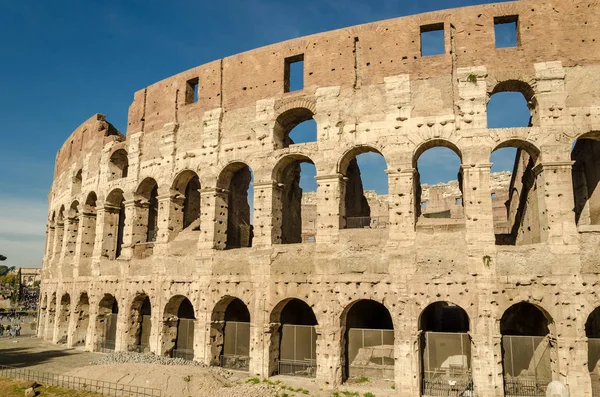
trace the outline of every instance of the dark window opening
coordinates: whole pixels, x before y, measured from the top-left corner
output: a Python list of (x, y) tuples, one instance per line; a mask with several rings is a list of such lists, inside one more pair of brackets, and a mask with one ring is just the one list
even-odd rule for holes
[(294, 56), (285, 59), (284, 70), (284, 92), (291, 92), (301, 90), (304, 88), (304, 54)]
[(228, 192), (227, 209), (228, 213), (227, 218), (227, 230), (226, 249), (246, 247), (251, 247), (254, 234), (252, 223), (253, 211), (253, 189), (252, 185), (253, 175), (249, 166), (240, 164), (241, 168), (236, 171), (232, 176), (230, 180)]
[(445, 48), (444, 23), (437, 23), (435, 24), (426, 25), (420, 27), (421, 49), (421, 56), (427, 56), (440, 55), (445, 53)]
[(185, 102), (186, 104), (190, 104), (198, 102), (199, 88), (199, 78), (195, 78), (191, 79), (186, 82), (186, 93)]
[(158, 187), (159, 186), (155, 185), (150, 193), (148, 209), (148, 223), (146, 241), (151, 242), (156, 241), (156, 237), (158, 220), (158, 198), (157, 200), (158, 192)]
[(123, 149), (119, 149), (114, 152), (111, 156), (109, 163), (109, 172), (110, 170), (109, 180), (112, 180), (127, 177), (128, 173), (128, 157), (127, 152)]
[(573, 146), (570, 159), (574, 161), (572, 168), (572, 179), (573, 185), (575, 221), (577, 225), (600, 225), (600, 190), (597, 185), (600, 181), (600, 142), (594, 139), (584, 138), (579, 138)]
[[(199, 219), (200, 213), (200, 184), (198, 176), (194, 175), (190, 180), (187, 185), (185, 191), (185, 197), (183, 205), (183, 229), (187, 228), (193, 224)], [(199, 225), (193, 229), (195, 230), (199, 230)]]
[(119, 206), (118, 217), (117, 232), (116, 241), (115, 254), (115, 258), (121, 257), (123, 242), (124, 232), (126, 215), (125, 214), (125, 210), (124, 199), (121, 199)]
[(496, 48), (510, 48), (519, 46), (520, 42), (518, 27), (518, 16), (515, 15), (511, 16), (494, 17), (495, 44)]

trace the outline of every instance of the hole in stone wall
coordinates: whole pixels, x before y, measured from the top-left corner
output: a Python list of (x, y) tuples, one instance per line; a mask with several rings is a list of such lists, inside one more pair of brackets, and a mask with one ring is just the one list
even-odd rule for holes
[(600, 180), (600, 141), (597, 140), (596, 133), (588, 134), (577, 140), (573, 146), (571, 153), (571, 159), (574, 163), (572, 169), (575, 220), (578, 225), (600, 225), (600, 189), (598, 189), (598, 184)]
[(114, 151), (110, 158), (109, 165), (109, 180), (113, 180), (127, 177), (128, 173), (128, 157), (127, 153), (124, 149), (121, 149)]
[(221, 173), (218, 180), (218, 185), (226, 190), (227, 194), (226, 205), (227, 212), (226, 219), (218, 219), (219, 222), (227, 222), (226, 236), (225, 249), (251, 247), (254, 234), (252, 221), (254, 214), (253, 201), (254, 203), (253, 173), (249, 166), (241, 162), (237, 162), (228, 165)]
[(301, 54), (286, 58), (284, 62), (284, 92), (291, 92), (301, 90), (304, 88), (304, 54)]
[(499, 92), (492, 95), (487, 106), (487, 124), (488, 128), (511, 128), (530, 127), (532, 122), (532, 114), (529, 108), (527, 100), (523, 94), (519, 92)]
[(186, 82), (186, 88), (185, 95), (186, 93), (185, 102), (186, 104), (190, 104), (198, 102), (199, 88), (199, 78), (197, 77), (192, 79), (191, 79)]
[(81, 192), (82, 180), (82, 169), (79, 169), (76, 173), (73, 180), (73, 193), (76, 194), (80, 193)]
[(507, 48), (520, 46), (520, 39), (518, 29), (518, 16), (516, 15), (510, 16), (494, 17), (495, 44), (496, 48)]
[(420, 30), (421, 52), (421, 56), (430, 56), (444, 54), (445, 52), (444, 23), (437, 23), (435, 24), (421, 26)]

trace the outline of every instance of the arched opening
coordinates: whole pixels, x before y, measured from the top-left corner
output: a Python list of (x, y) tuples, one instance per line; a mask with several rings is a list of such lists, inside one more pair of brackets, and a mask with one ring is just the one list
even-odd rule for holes
[[(79, 225), (79, 213), (80, 205), (78, 201), (73, 201), (71, 205), (67, 214), (66, 243), (64, 256), (67, 258), (71, 258), (75, 256), (75, 253), (78, 235)], [(63, 266), (62, 269), (63, 277), (72, 277), (72, 268), (69, 266)]]
[(65, 208), (63, 204), (60, 209), (57, 217), (54, 236), (54, 256), (56, 259), (60, 258), (64, 237)]
[(113, 295), (109, 294), (105, 294), (99, 303), (98, 312), (96, 319), (97, 351), (103, 352), (108, 351), (114, 351), (116, 342), (117, 329), (118, 307), (117, 301)]
[(57, 329), (56, 342), (60, 344), (67, 344), (68, 334), (69, 320), (70, 316), (71, 304), (70, 296), (67, 292), (61, 297)]
[(187, 170), (178, 175), (173, 185), (173, 189), (176, 193), (176, 204), (179, 208), (176, 212), (176, 226), (177, 230), (182, 230), (190, 228), (192, 230), (200, 230), (200, 187), (201, 187), (198, 175), (194, 171)]
[(149, 344), (151, 329), (151, 305), (149, 297), (145, 294), (141, 293), (136, 296), (132, 303), (130, 313), (129, 312), (130, 318), (128, 323), (129, 327), (127, 331), (127, 343), (128, 351), (134, 351), (140, 353), (144, 353), (149, 351)]
[(531, 396), (545, 396), (548, 383), (552, 380), (552, 368), (551, 364), (552, 356), (550, 340), (551, 336), (550, 329), (551, 319), (537, 307), (527, 302), (520, 302), (507, 309), (500, 320), (500, 330), (502, 337), (502, 358), (504, 381), (505, 396), (521, 396), (525, 394)]
[(533, 89), (529, 84), (516, 80), (508, 80), (497, 84), (489, 94), (490, 98), (487, 105), (487, 124), (488, 128), (513, 128), (530, 127), (537, 124), (538, 114), (537, 116), (535, 93)]
[(52, 293), (52, 294), (47, 310), (47, 326), (45, 330), (45, 335), (44, 339), (48, 340), (52, 340), (54, 331), (55, 320), (56, 312), (56, 293)]
[(600, 394), (600, 307), (598, 307), (589, 315), (585, 325), (585, 329), (588, 345), (588, 368), (590, 375), (593, 393), (592, 391), (593, 396)]
[(91, 260), (95, 246), (96, 232), (96, 222), (97, 218), (96, 207), (97, 197), (94, 192), (90, 192), (86, 199), (79, 225), (81, 242), (79, 254), (78, 273), (79, 276), (91, 276)]
[(538, 201), (538, 173), (534, 170), (538, 164), (539, 154), (538, 149), (528, 142), (517, 140), (511, 140), (504, 143), (495, 148), (491, 155), (491, 161), (493, 165), (491, 171), (490, 186), (493, 209), (494, 230), (497, 245), (523, 245), (539, 243), (541, 239), (540, 212)]
[(250, 314), (246, 305), (240, 299), (232, 297), (226, 297), (219, 302), (213, 310), (211, 318), (211, 348), (212, 354), (211, 365), (219, 365), (227, 368), (246, 371), (249, 371), (250, 331)]
[(317, 215), (316, 200), (316, 169), (313, 162), (308, 157), (300, 155), (291, 155), (282, 159), (275, 168), (273, 177), (279, 187), (278, 193), (281, 206), (281, 216), (275, 215), (273, 222), (277, 222), (281, 232), (280, 243), (285, 244), (308, 242), (315, 242), (316, 234), (316, 219)]
[(137, 189), (135, 202), (136, 210), (140, 220), (140, 225), (143, 231), (134, 237), (134, 244), (155, 242), (158, 229), (158, 184), (153, 178), (145, 178)]
[(310, 377), (315, 377), (317, 368), (316, 355), (316, 330), (317, 320), (312, 308), (302, 300), (294, 298), (281, 301), (273, 310), (270, 317), (272, 331), (271, 335), (270, 356), (270, 375), (278, 374), (291, 376)]
[(420, 146), (415, 154), (413, 162), (416, 169), (415, 180), (415, 213), (417, 217), (417, 226), (429, 228), (439, 225), (464, 225), (464, 211), (462, 177), (462, 158), (459, 149), (452, 143), (442, 140), (432, 140)]
[(81, 192), (82, 182), (82, 169), (79, 169), (73, 178), (73, 182), (72, 193), (74, 194), (78, 194)]
[(127, 152), (123, 149), (118, 149), (112, 153), (109, 163), (109, 180), (113, 180), (128, 177), (128, 157)]
[(574, 211), (577, 225), (600, 225), (600, 189), (597, 187), (600, 180), (600, 134), (594, 132), (584, 135), (577, 140), (573, 146), (571, 154), (571, 159), (574, 163), (572, 169), (573, 190), (575, 205)]
[(126, 215), (125, 217), (125, 210), (123, 193), (119, 188), (111, 192), (106, 199), (104, 223), (105, 231), (105, 235), (103, 239), (103, 245), (102, 256), (112, 259), (120, 257), (122, 252), (123, 239)]
[(176, 358), (182, 358), (188, 360), (193, 360), (194, 356), (194, 334), (195, 316), (193, 306), (189, 299), (178, 294), (170, 299), (165, 308), (163, 320), (163, 332), (162, 351), (165, 356)]
[[(217, 247), (228, 249), (247, 247), (252, 247), (253, 231), (252, 221), (253, 209), (253, 189), (251, 185), (253, 178), (252, 171), (248, 165), (240, 162), (236, 162), (228, 165), (221, 173), (218, 179), (218, 187), (225, 190), (226, 194), (221, 197), (223, 208), (227, 208), (227, 213), (218, 213), (216, 221), (219, 225), (217, 237)], [(221, 227), (226, 225), (226, 231)]]
[(72, 342), (73, 346), (85, 346), (89, 324), (89, 296), (85, 292), (80, 295), (79, 300), (75, 308), (76, 322), (75, 326), (75, 330)]
[(381, 303), (371, 300), (360, 300), (353, 303), (345, 309), (341, 322), (344, 327), (343, 349), (344, 353), (343, 379), (367, 377), (373, 379), (394, 379), (394, 329), (391, 315), (387, 308)]
[(438, 302), (428, 305), (420, 315), (419, 328), (421, 333), (420, 342), (420, 361), (422, 388), (421, 393), (425, 396), (451, 396), (472, 395), (473, 389), (471, 366), (471, 342), (468, 334), (469, 330), (469, 318), (466, 312), (460, 307), (447, 302)]
[(275, 149), (284, 148), (288, 147), (293, 144), (316, 142), (317, 138), (317, 125), (313, 118), (314, 114), (310, 109), (304, 108), (294, 108), (281, 113), (276, 120), (274, 130), (274, 139)]
[(346, 229), (379, 228), (387, 228), (389, 220), (389, 206), (387, 197), (388, 189), (388, 180), (386, 172), (387, 164), (382, 154), (373, 147), (361, 146), (353, 149), (346, 153), (340, 162), (339, 168), (340, 172), (345, 178), (345, 186), (343, 190), (342, 213), (342, 227)]

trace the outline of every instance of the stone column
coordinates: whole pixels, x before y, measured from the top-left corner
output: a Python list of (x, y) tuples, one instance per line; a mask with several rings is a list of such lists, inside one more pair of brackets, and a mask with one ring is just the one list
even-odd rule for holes
[[(502, 371), (502, 359), (501, 336), (494, 331), (494, 318), (486, 316), (480, 316), (482, 317), (472, 322), (473, 328), (470, 333), (471, 341), (471, 363), (473, 382), (477, 396), (503, 397), (502, 388), (496, 387), (503, 384)], [(486, 294), (481, 294), (483, 300), (486, 296), (490, 296)], [(480, 301), (480, 307), (486, 303)]]
[(210, 314), (203, 310), (197, 317), (194, 323), (194, 343), (193, 347), (194, 353), (194, 360), (210, 366), (210, 359), (211, 347), (210, 336), (207, 340), (206, 326), (210, 327)]
[(495, 244), (495, 240), (493, 218), (493, 209), (490, 186), (490, 171), (493, 164), (480, 164), (476, 165), (461, 165), (463, 181), (462, 182), (463, 201), (466, 225), (466, 240), (470, 249), (479, 249), (487, 247), (493, 247)]
[(394, 356), (395, 360), (394, 373), (395, 388), (399, 396), (420, 396), (420, 381), (421, 377), (420, 362), (420, 351), (419, 344), (420, 332), (413, 332), (408, 328), (406, 329), (395, 329), (394, 336)]
[(344, 203), (346, 179), (340, 174), (325, 176), (317, 176), (316, 179), (318, 184), (317, 193), (317, 206), (319, 214), (317, 218), (317, 235), (316, 242), (319, 244), (335, 244), (339, 239), (339, 230), (345, 226), (345, 216)]
[(316, 380), (322, 388), (332, 388), (342, 383), (342, 356), (343, 342), (342, 340), (344, 331), (339, 326), (339, 320), (330, 318), (330, 322), (334, 320), (332, 325), (328, 326), (324, 325), (320, 325), (316, 326), (317, 340), (316, 346), (317, 368)]
[(54, 223), (49, 223), (47, 227), (47, 234), (46, 245), (45, 258), (47, 263), (49, 263), (52, 258), (54, 249), (53, 244), (54, 244), (55, 232), (55, 228)]
[(402, 245), (413, 245), (416, 234), (415, 227), (416, 223), (415, 204), (415, 190), (414, 188), (416, 169), (412, 168), (408, 168), (398, 172), (387, 169), (389, 192), (389, 238), (390, 242), (401, 242)]
[(59, 265), (58, 264), (60, 260), (61, 256), (61, 251), (63, 246), (64, 228), (64, 222), (57, 222), (55, 226), (54, 240), (53, 245), (53, 251), (51, 263), (51, 271), (53, 278), (58, 276)]
[(91, 275), (90, 266), (91, 259), (94, 252), (96, 233), (96, 222), (97, 218), (96, 213), (90, 213), (82, 212), (79, 217), (79, 221), (75, 252), (75, 256), (77, 265), (74, 270), (74, 277)]
[(69, 316), (68, 326), (67, 333), (67, 342), (66, 344), (67, 348), (72, 348), (74, 343), (74, 339), (76, 331), (78, 317), (78, 313), (75, 310), (77, 303), (72, 301)]
[(228, 214), (227, 210), (228, 194), (228, 190), (217, 188), (201, 189), (201, 231), (198, 249), (200, 252), (214, 249), (224, 249), (227, 236), (227, 218)]
[(540, 214), (547, 214), (541, 220), (541, 235), (542, 241), (546, 241), (552, 245), (578, 245), (578, 237), (573, 210), (574, 206), (572, 179), (572, 161), (565, 161), (563, 162), (544, 162), (536, 167), (536, 172), (539, 174), (538, 179), (538, 194), (540, 210)]
[[(120, 208), (107, 205), (99, 208), (98, 207), (96, 219), (96, 233), (93, 252), (93, 257), (96, 262), (102, 257), (110, 259), (115, 259), (118, 234), (118, 221)], [(92, 269), (92, 275), (98, 275), (98, 269)]]
[(273, 244), (281, 243), (281, 228), (282, 216), (281, 187), (275, 182), (254, 182), (254, 230), (253, 247), (269, 247)]
[(183, 222), (183, 204), (184, 196), (180, 195), (173, 195), (169, 193), (157, 197), (158, 203), (158, 218), (157, 225), (158, 231), (156, 241), (158, 243), (167, 243), (173, 239), (178, 232), (182, 230)]
[[(136, 244), (146, 242), (147, 233), (148, 211), (149, 200), (128, 200), (123, 203), (125, 207), (125, 224), (123, 234), (123, 242), (121, 254), (121, 258), (126, 259), (131, 259), (133, 256), (133, 250)], [(118, 227), (118, 212), (117, 214), (117, 229)]]

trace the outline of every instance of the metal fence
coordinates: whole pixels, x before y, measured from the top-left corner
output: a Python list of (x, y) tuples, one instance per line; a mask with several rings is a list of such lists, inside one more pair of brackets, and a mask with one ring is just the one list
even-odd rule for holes
[(191, 361), (194, 359), (194, 351), (191, 349), (173, 349), (171, 355), (172, 358), (180, 358)]
[(0, 376), (10, 378), (29, 381), (34, 381), (44, 385), (49, 385), (72, 389), (92, 392), (101, 394), (110, 397), (161, 397), (161, 390), (157, 389), (122, 384), (64, 375), (36, 371), (23, 368), (17, 368), (0, 365)]
[(284, 375), (306, 377), (316, 377), (316, 330), (314, 326), (284, 324), (281, 329), (281, 334), (280, 355), (278, 363), (278, 368), (279, 374)]
[(588, 367), (590, 375), (592, 387), (592, 397), (600, 397), (600, 338), (588, 338)]
[(422, 395), (429, 397), (471, 397), (475, 396), (473, 389), (473, 385), (472, 381), (456, 381), (440, 379), (427, 379), (423, 378), (423, 384)]
[(221, 366), (233, 369), (247, 371), (249, 370), (250, 322), (244, 322), (226, 321), (224, 329), (224, 338), (223, 353), (220, 358)]
[(430, 396), (469, 396), (465, 392), (472, 392), (471, 355), (471, 342), (467, 333), (455, 333), (425, 332), (423, 340), (424, 346), (422, 358), (423, 366), (423, 395)]
[(346, 229), (361, 228), (387, 228), (389, 221), (388, 217), (382, 217), (350, 217), (346, 218)]
[(505, 395), (513, 397), (530, 397), (545, 396), (546, 391), (546, 387), (552, 378), (549, 340), (547, 337), (529, 336), (503, 336), (502, 341), (504, 376)]
[(97, 352), (106, 353), (112, 353), (115, 349), (115, 341), (105, 340), (97, 342), (96, 346), (96, 350)]
[(394, 379), (394, 330), (368, 329), (363, 329), (353, 328), (348, 331), (348, 376), (352, 378), (360, 377), (364, 377), (384, 379)]

